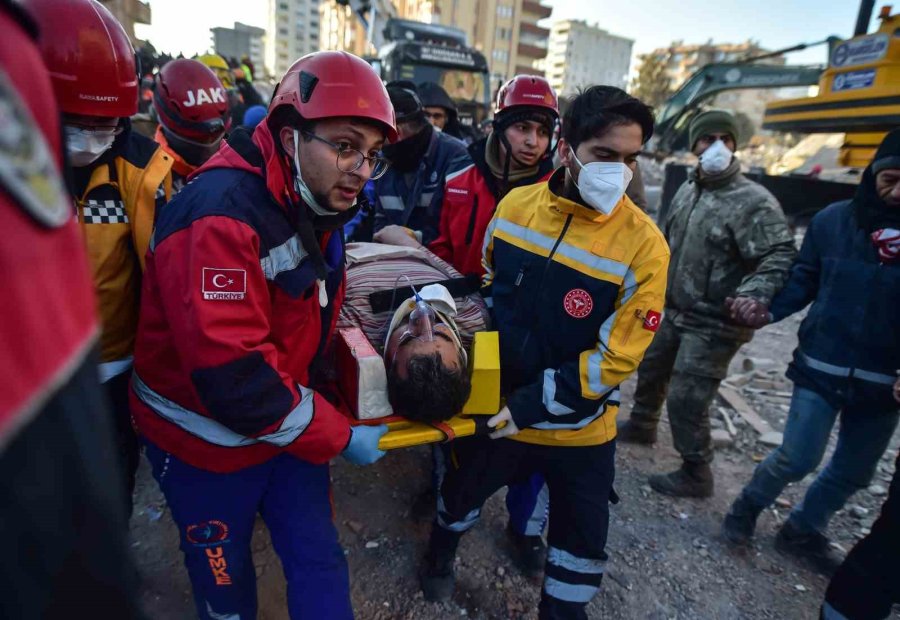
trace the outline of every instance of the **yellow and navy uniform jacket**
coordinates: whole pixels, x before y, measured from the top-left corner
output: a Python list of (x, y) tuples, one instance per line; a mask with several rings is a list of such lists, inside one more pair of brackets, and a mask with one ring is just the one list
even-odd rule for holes
[(608, 216), (562, 197), (557, 189), (562, 187), (565, 169), (558, 169), (549, 181), (515, 189), (500, 203), (487, 232), (484, 245), (485, 287), (489, 287), (500, 341), (502, 383), (507, 405), (520, 432), (510, 438), (528, 443), (565, 446), (599, 445), (615, 438), (620, 384), (636, 370), (660, 323), (665, 294), (670, 249), (654, 222), (625, 196)]
[(142, 272), (157, 209), (169, 199), (172, 189), (171, 168), (173, 159), (152, 140), (128, 129), (118, 137), (111, 150), (87, 170), (75, 169), (77, 217), (86, 241), (101, 318), (101, 376), (106, 378), (128, 369), (121, 363), (131, 358), (136, 333)]

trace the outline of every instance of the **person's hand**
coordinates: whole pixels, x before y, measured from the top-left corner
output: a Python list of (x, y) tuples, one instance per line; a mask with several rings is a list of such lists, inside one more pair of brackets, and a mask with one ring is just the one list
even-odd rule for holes
[(375, 426), (356, 426), (351, 428), (351, 439), (342, 454), (348, 461), (357, 465), (366, 465), (374, 463), (387, 453), (378, 448), (379, 439), (389, 431), (386, 424)]
[(415, 235), (412, 230), (398, 225), (388, 225), (374, 234), (373, 239), (375, 242), (385, 244), (412, 247), (419, 247), (421, 244), (416, 240)]
[(767, 305), (750, 297), (740, 296), (736, 298), (727, 297), (725, 303), (726, 307), (729, 311), (731, 319), (743, 325), (756, 329), (760, 328), (770, 323), (770, 317)]
[(493, 416), (488, 420), (487, 425), (491, 428), (497, 428), (505, 422), (505, 426), (495, 431), (488, 436), (492, 439), (497, 439), (510, 436), (517, 434), (520, 430), (516, 425), (513, 419), (510, 411), (508, 407), (504, 407), (499, 413)]
[[(900, 376), (899, 376), (893, 387), (893, 395), (896, 401), (900, 404)], [(900, 370), (896, 370), (897, 374), (900, 375)]]

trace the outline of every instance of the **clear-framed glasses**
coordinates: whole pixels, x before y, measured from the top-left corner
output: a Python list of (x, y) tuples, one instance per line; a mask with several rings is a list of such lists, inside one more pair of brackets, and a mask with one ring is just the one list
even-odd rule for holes
[(107, 136), (118, 136), (124, 131), (124, 127), (120, 124), (115, 126), (104, 126), (88, 125), (75, 122), (64, 122), (64, 125), (72, 131), (76, 131), (81, 133), (88, 137), (98, 136), (96, 137)]
[(338, 144), (325, 139), (309, 131), (302, 131), (303, 135), (328, 145), (337, 151), (336, 167), (342, 172), (347, 173), (353, 173), (360, 168), (366, 160), (369, 162), (371, 173), (369, 178), (373, 180), (378, 179), (386, 173), (390, 165), (387, 159), (377, 156), (368, 156), (344, 143)]

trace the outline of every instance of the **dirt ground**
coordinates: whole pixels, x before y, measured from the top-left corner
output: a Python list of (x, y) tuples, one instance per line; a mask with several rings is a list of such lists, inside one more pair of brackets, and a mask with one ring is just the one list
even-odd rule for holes
[[(790, 510), (801, 498), (812, 477), (789, 488), (777, 505), (761, 516), (754, 549), (741, 553), (731, 551), (719, 537), (719, 526), (730, 502), (749, 479), (755, 464), (771, 449), (756, 442), (757, 435), (735, 412), (728, 411), (737, 431), (730, 445), (719, 449), (715, 460), (716, 492), (711, 500), (674, 500), (654, 493), (646, 483), (647, 474), (677, 468), (678, 462), (665, 419), (655, 448), (618, 445), (616, 489), (622, 501), (611, 508), (608, 550), (611, 561), (600, 593), (589, 606), (589, 617), (599, 619), (816, 618), (827, 580), (774, 550), (772, 538)], [(500, 493), (487, 502), (481, 523), (462, 540), (457, 567), (458, 587), (452, 603), (434, 604), (423, 602), (416, 576), (430, 526), (409, 516), (414, 499), (429, 483), (430, 458), (427, 447), (392, 452), (372, 467), (357, 467), (337, 458), (332, 469), (337, 524), (350, 567), (353, 606), (359, 620), (472, 618), (495, 619), (536, 619), (540, 585), (520, 575), (510, 560), (505, 534), (506, 512)], [(142, 603), (152, 619), (196, 618), (174, 524), (145, 461), (141, 466), (132, 529), (133, 546), (142, 579)], [(776, 430), (782, 430), (791, 388), (782, 375), (796, 341), (797, 318), (764, 329), (735, 359), (731, 371), (755, 378), (740, 391)], [(869, 489), (856, 494), (832, 522), (830, 534), (834, 542), (847, 551), (877, 516), (884, 489), (889, 485), (900, 436), (896, 435)], [(263, 522), (258, 520), (253, 546), (258, 579), (260, 620), (287, 619), (284, 578)], [(622, 415), (627, 415), (634, 380), (624, 386)], [(723, 426), (719, 403), (711, 408), (715, 427)]]

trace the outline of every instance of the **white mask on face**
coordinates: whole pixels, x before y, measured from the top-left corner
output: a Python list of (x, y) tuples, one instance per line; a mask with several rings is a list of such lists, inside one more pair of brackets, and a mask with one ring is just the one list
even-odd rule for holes
[(71, 165), (76, 168), (88, 166), (94, 162), (113, 145), (116, 135), (115, 129), (101, 130), (87, 130), (80, 127), (76, 127), (64, 125), (66, 143), (66, 147)]
[(572, 150), (572, 155), (575, 161), (581, 169), (576, 185), (583, 200), (589, 205), (598, 211), (606, 215), (610, 214), (622, 198), (633, 177), (633, 172), (626, 164), (619, 162), (593, 162), (583, 165)]
[(299, 131), (294, 128), (293, 134), (295, 146), (293, 156), (296, 172), (294, 183), (295, 189), (301, 197), (304, 202), (310, 207), (315, 214), (325, 216), (338, 214), (337, 212), (329, 210), (319, 205), (311, 191), (306, 184), (302, 177), (299, 156)]
[(713, 144), (704, 151), (700, 156), (700, 166), (703, 172), (712, 175), (721, 173), (725, 171), (731, 163), (733, 156), (732, 151), (726, 146), (722, 140), (717, 140)]

